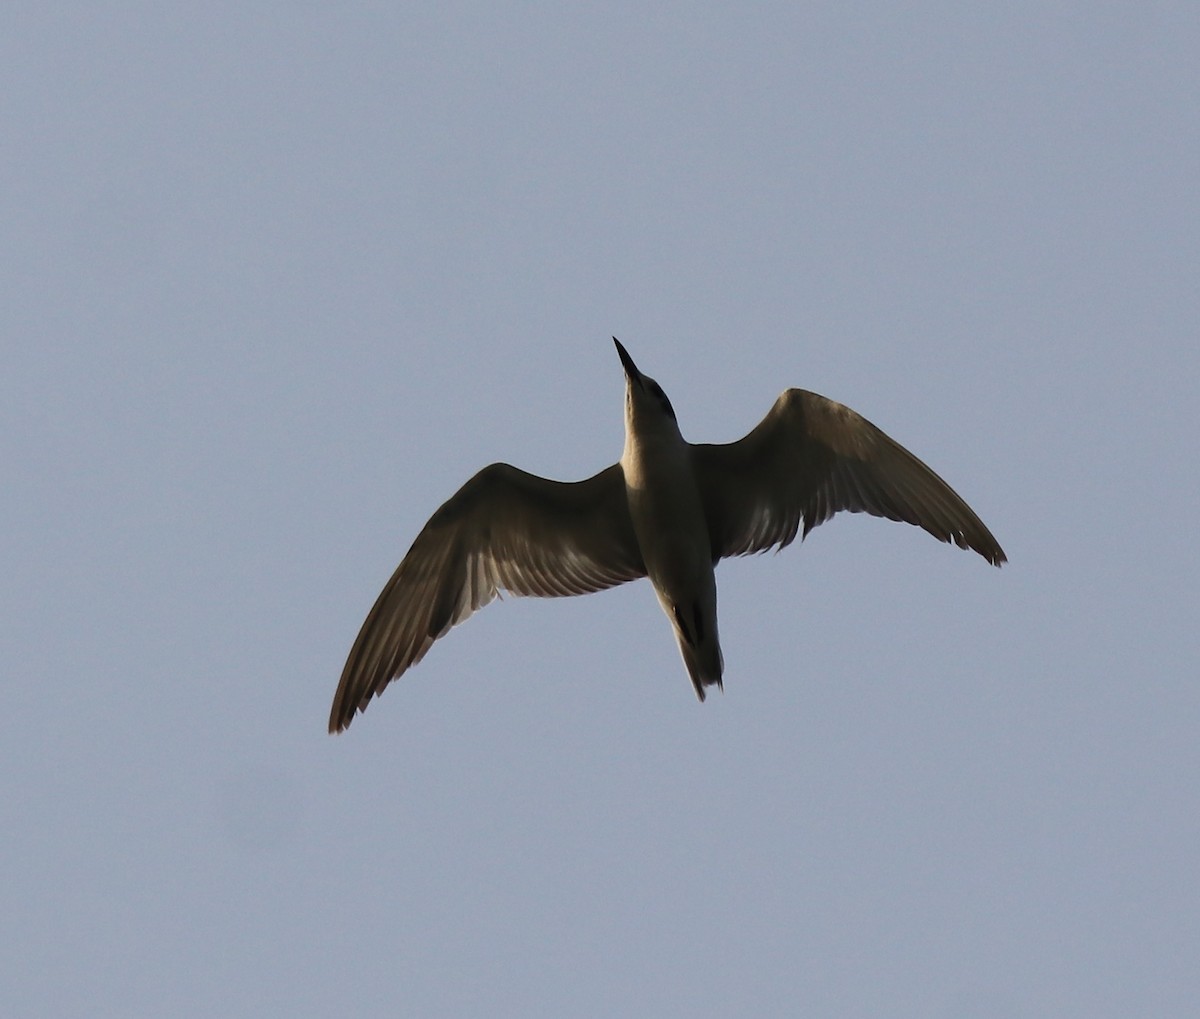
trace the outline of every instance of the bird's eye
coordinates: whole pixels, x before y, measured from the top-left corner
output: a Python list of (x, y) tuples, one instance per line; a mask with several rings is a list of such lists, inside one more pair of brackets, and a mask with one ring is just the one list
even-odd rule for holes
[(651, 393), (659, 403), (668, 416), (675, 420), (675, 413), (671, 404), (667, 396), (658, 384), (654, 383), (651, 388)]

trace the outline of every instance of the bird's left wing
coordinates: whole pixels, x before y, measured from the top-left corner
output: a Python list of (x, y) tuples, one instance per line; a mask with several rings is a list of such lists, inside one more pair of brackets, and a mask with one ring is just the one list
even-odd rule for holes
[(494, 598), (501, 589), (516, 595), (563, 596), (596, 592), (644, 576), (645, 568), (630, 518), (621, 467), (618, 463), (582, 482), (565, 483), (543, 479), (506, 464), (494, 464), (480, 471), (432, 516), (377, 599), (350, 652), (331, 709), (329, 731), (342, 731), (386, 685), (422, 658), (434, 641)]
[(863, 512), (919, 526), (942, 541), (974, 550), (997, 567), (1007, 558), (988, 528), (952, 488), (915, 456), (850, 408), (811, 392), (791, 388), (782, 394), (760, 424), (738, 442), (720, 445), (697, 444), (691, 447), (712, 543), (713, 558), (748, 554), (791, 543), (803, 523), (802, 537), (839, 511)]

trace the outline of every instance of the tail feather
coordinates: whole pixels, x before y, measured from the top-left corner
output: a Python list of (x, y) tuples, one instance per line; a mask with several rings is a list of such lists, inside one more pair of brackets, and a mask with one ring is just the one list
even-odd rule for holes
[(714, 588), (676, 600), (655, 586), (660, 603), (671, 622), (680, 652), (697, 696), (702, 703), (706, 697), (705, 687), (716, 686), (722, 689), (723, 659), (719, 641)]
[(705, 700), (705, 686), (716, 686), (723, 690), (723, 656), (715, 632), (706, 634), (704, 639), (695, 643), (689, 643), (681, 631), (677, 635), (680, 652), (700, 702)]

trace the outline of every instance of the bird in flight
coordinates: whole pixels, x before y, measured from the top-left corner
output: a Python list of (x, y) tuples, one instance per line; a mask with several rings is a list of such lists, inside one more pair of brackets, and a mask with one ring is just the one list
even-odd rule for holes
[(559, 483), (499, 462), (483, 468), (433, 514), (376, 600), (351, 649), (332, 704), (329, 732), (341, 731), (392, 681), (422, 659), (435, 641), (503, 591), (522, 596), (580, 596), (648, 576), (673, 630), (696, 695), (703, 702), (706, 686), (722, 686), (723, 661), (718, 636), (714, 567), (721, 558), (783, 548), (842, 510), (862, 512), (919, 526), (940, 540), (973, 550), (997, 567), (1007, 560), (1000, 545), (972, 509), (931, 469), (854, 410), (812, 392), (788, 388), (763, 420), (743, 438), (730, 444), (692, 444), (683, 439), (671, 404), (659, 384), (641, 372), (621, 343), (613, 338), (626, 375), (625, 444), (620, 461), (584, 481)]

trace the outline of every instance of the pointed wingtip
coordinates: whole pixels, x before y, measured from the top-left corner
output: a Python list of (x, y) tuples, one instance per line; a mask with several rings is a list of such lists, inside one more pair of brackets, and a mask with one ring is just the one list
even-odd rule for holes
[(361, 708), (352, 708), (348, 710), (343, 695), (343, 690), (339, 688), (331, 708), (328, 723), (328, 734), (335, 735), (345, 732), (360, 712)]
[(992, 565), (998, 568), (1004, 565), (1008, 560), (1004, 551), (992, 535), (980, 522), (979, 526), (983, 532), (982, 536), (976, 535), (969, 537), (964, 535), (955, 537), (955, 541), (961, 548), (973, 550)]

